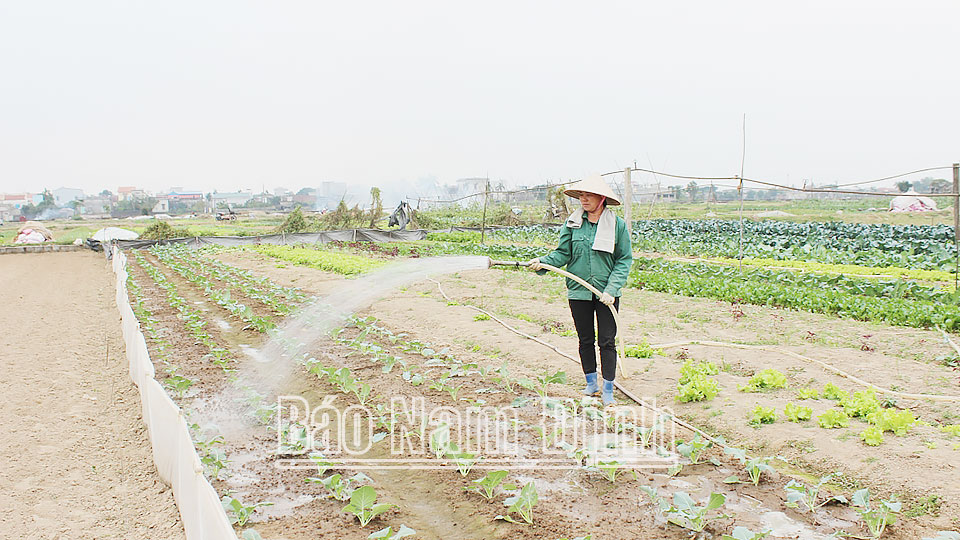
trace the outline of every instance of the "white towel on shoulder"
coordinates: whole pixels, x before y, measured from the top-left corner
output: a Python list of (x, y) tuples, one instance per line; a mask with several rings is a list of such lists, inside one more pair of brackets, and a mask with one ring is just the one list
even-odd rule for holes
[[(615, 246), (616, 236), (616, 214), (608, 208), (605, 208), (600, 217), (597, 224), (597, 230), (592, 248), (595, 250), (610, 253), (612, 254)], [(581, 208), (573, 212), (566, 220), (565, 225), (573, 229), (581, 228), (583, 217), (585, 213)]]

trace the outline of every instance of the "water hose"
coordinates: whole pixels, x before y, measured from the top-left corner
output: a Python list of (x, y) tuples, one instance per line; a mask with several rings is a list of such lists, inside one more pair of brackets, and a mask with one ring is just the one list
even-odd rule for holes
[[(626, 373), (623, 367), (625, 347), (624, 347), (623, 334), (617, 310), (613, 304), (608, 306), (615, 322), (619, 344), (617, 351), (618, 355), (618, 362), (617, 362), (619, 374), (624, 378), (629, 378)], [(540, 265), (543, 269), (550, 270), (575, 281), (585, 287), (599, 299), (603, 293), (581, 278), (571, 273), (551, 265), (541, 262)], [(517, 268), (530, 266), (528, 262), (502, 261), (489, 259), (488, 267), (497, 266), (512, 266)], [(616, 386), (626, 393), (623, 388), (618, 385)]]
[[(826, 370), (849, 379), (858, 384), (881, 392), (911, 399), (924, 399), (943, 402), (960, 402), (960, 396), (921, 394), (914, 394), (895, 391), (877, 386), (852, 375), (824, 362), (801, 355), (784, 349), (709, 341), (696, 340), (655, 345), (656, 348), (669, 348), (687, 345), (699, 345), (764, 350), (779, 353), (819, 365)], [(677, 425), (699, 434), (708, 440), (725, 448), (729, 445), (724, 441), (711, 436), (702, 430), (668, 413), (671, 420)], [(664, 412), (659, 408), (646, 402), (615, 380), (615, 386), (625, 395), (639, 405), (659, 413)], [(542, 267), (570, 278), (583, 285), (599, 297), (601, 292), (579, 277), (547, 264), (541, 263)], [(573, 361), (577, 360), (553, 346), (537, 338), (522, 333), (491, 315), (497, 322), (519, 334), (538, 342), (552, 349), (559, 354)], [(490, 259), (488, 266), (513, 266), (517, 268), (529, 266), (528, 263), (509, 261), (498, 261)], [(941, 330), (946, 341), (960, 354), (960, 348)], [(610, 308), (619, 330), (620, 325), (617, 311), (611, 304)], [(618, 360), (621, 374), (626, 378), (626, 373), (623, 368), (623, 357), (621, 353)], [(622, 333), (618, 332), (620, 350), (624, 352)]]
[(750, 350), (757, 350), (777, 353), (820, 366), (824, 370), (848, 379), (855, 383), (878, 392), (913, 400), (927, 400), (941, 402), (960, 402), (960, 396), (910, 393), (898, 391), (882, 387), (869, 382), (820, 360), (805, 356), (786, 349), (756, 345), (720, 342), (707, 340), (690, 340), (684, 341), (653, 345), (654, 348), (661, 349), (680, 347), (690, 345), (708, 346)]

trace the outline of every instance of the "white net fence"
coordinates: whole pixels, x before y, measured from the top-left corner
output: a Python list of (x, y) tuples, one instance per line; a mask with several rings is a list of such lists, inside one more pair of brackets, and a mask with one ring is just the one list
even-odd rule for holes
[(122, 318), (122, 330), (129, 366), (130, 377), (139, 389), (143, 415), (151, 442), (154, 461), (160, 478), (172, 487), (185, 532), (187, 540), (237, 540), (236, 535), (223, 509), (218, 495), (203, 474), (203, 469), (181, 410), (177, 407), (154, 377), (154, 369), (139, 322), (130, 306), (126, 286), (127, 275), (125, 254), (114, 246), (112, 260), (116, 279), (116, 302)]

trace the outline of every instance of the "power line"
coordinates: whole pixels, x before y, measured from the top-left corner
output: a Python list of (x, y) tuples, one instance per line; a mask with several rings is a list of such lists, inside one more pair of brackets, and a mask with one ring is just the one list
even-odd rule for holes
[[(891, 193), (847, 190), (826, 189), (818, 188), (798, 188), (790, 186), (786, 186), (768, 182), (753, 179), (743, 178), (744, 181), (756, 183), (762, 185), (771, 186), (775, 188), (808, 193), (824, 193), (849, 194), (871, 196), (878, 196), (891, 197), (896, 196), (899, 194)], [(926, 193), (922, 196), (929, 197), (956, 197), (958, 193), (948, 193), (942, 194)]]
[[(527, 192), (532, 191), (543, 191), (552, 189), (559, 186), (568, 185), (577, 182), (575, 179), (570, 181), (553, 184), (544, 184), (528, 188), (500, 191), (490, 191), (489, 194), (510, 194)], [(406, 200), (421, 200), (425, 202), (442, 203), (453, 203), (473, 197), (484, 195), (487, 192), (477, 192), (475, 193), (466, 195), (455, 199), (449, 200), (430, 199), (419, 197), (407, 197)]]
[[(737, 176), (696, 176), (677, 174), (638, 167), (634, 166), (631, 171), (649, 173), (658, 176), (690, 180), (714, 181), (723, 180), (732, 180), (739, 183), (748, 182), (769, 187), (756, 189), (765, 190), (786, 190), (804, 193), (817, 193), (893, 197), (899, 194), (871, 191), (844, 190), (831, 188), (801, 188), (780, 184), (773, 182)], [(924, 168), (876, 179), (835, 185), (835, 188), (885, 181), (923, 172), (939, 170), (951, 170), (952, 166)], [(574, 183), (576, 180), (551, 184), (546, 184), (523, 189), (489, 192), (493, 194), (510, 194), (534, 191), (543, 191)], [(484, 195), (484, 192), (478, 192), (449, 200), (406, 197), (410, 201), (417, 200), (425, 202), (440, 203), (453, 203), (474, 197)], [(925, 197), (957, 197), (958, 193), (924, 193)], [(658, 195), (672, 192), (659, 189), (654, 192), (638, 192), (633, 195)], [(623, 174), (623, 170), (601, 173), (601, 177)], [(740, 185), (734, 186), (720, 184), (715, 186), (733, 189), (740, 189)]]
[(952, 169), (951, 165), (946, 167), (934, 167), (921, 169), (883, 178), (867, 181), (839, 184), (835, 187), (843, 187), (863, 184), (880, 182), (922, 172), (934, 171), (935, 170)]
[[(841, 184), (837, 184), (836, 187), (842, 187), (879, 182), (894, 179), (919, 173), (937, 170), (952, 170), (952, 166), (939, 166), (919, 169), (881, 178)], [(635, 167), (632, 171), (642, 172), (682, 179), (697, 180), (739, 180), (738, 176), (715, 177), (682, 175)], [(622, 173), (624, 171), (620, 170), (618, 171), (613, 171), (602, 174), (601, 176), (608, 176)]]
[[(633, 168), (632, 171), (652, 173), (652, 174), (682, 179), (699, 180), (737, 180), (737, 176), (719, 177), (704, 177), (680, 175), (668, 173), (641, 168)], [(622, 174), (623, 170), (604, 173), (600, 176), (608, 176), (616, 174)]]
[[(770, 182), (733, 176), (729, 177), (712, 177), (681, 175), (634, 167), (633, 171), (644, 172), (681, 179), (698, 180), (726, 180), (747, 181), (776, 188), (809, 193), (827, 193), (850, 194), (873, 196), (896, 196), (896, 194), (877, 192), (814, 188), (798, 188)], [(925, 168), (872, 180), (868, 180), (854, 183), (838, 184), (834, 187), (841, 187), (885, 181), (922, 172), (937, 170), (952, 169), (951, 166)], [(922, 195), (932, 197), (956, 197), (957, 193), (949, 193), (943, 194), (931, 193)], [(613, 171), (601, 175), (606, 176), (622, 173), (624, 171)]]

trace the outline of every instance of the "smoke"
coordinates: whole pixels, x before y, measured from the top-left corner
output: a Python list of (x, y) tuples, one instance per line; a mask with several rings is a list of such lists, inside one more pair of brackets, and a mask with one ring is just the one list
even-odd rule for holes
[(75, 214), (74, 210), (67, 208), (46, 208), (39, 214), (32, 219), (36, 221), (46, 221), (64, 218), (70, 218)]

